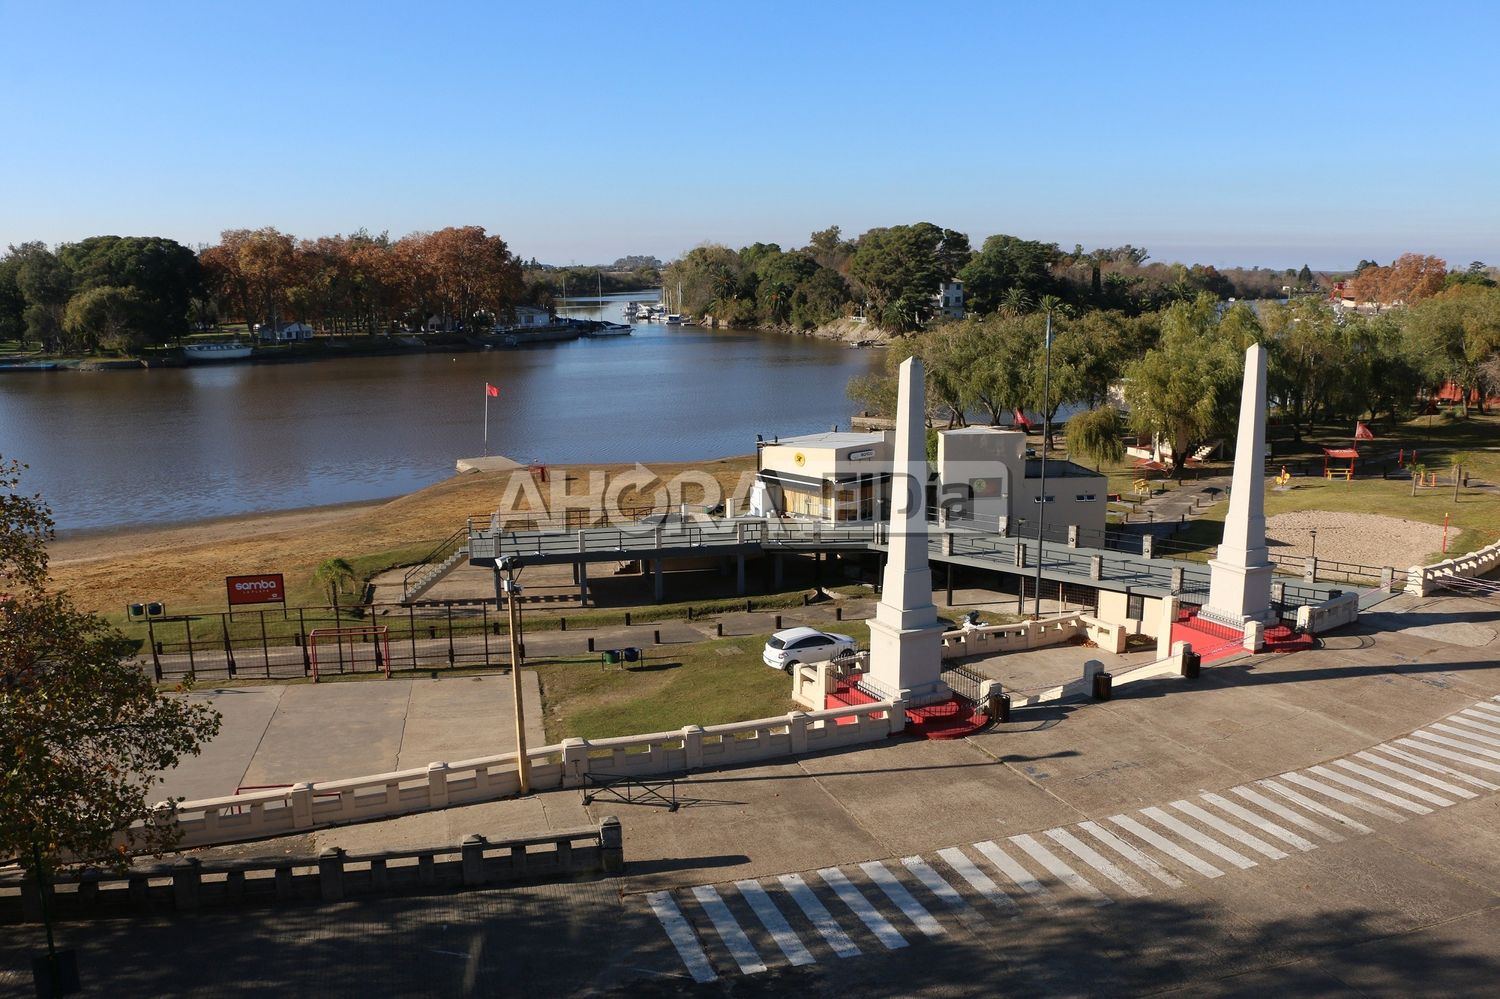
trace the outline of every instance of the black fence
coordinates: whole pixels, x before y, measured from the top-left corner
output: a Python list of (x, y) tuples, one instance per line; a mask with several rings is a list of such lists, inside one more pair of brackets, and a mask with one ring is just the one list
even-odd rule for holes
[(509, 638), (504, 607), (497, 613), (493, 601), (420, 605), (370, 604), (348, 608), (312, 607), (224, 612), (177, 616), (128, 625), (125, 634), (140, 641), (138, 659), (159, 680), (201, 675), (226, 677), (289, 678), (310, 675), (315, 655), (319, 675), (509, 665)]

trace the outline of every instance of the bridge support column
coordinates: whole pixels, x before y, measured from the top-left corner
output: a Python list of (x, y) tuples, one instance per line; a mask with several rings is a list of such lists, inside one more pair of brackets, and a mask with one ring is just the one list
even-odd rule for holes
[(736, 594), (742, 596), (746, 593), (746, 582), (745, 557), (742, 552), (741, 554), (736, 555)]
[(587, 563), (583, 561), (579, 561), (575, 566), (575, 573), (579, 587), (579, 594), (580, 604), (585, 607), (588, 606), (588, 576)]
[(659, 557), (652, 560), (653, 570), (653, 592), (655, 602), (660, 603), (664, 600), (664, 581), (662, 568), (663, 560)]

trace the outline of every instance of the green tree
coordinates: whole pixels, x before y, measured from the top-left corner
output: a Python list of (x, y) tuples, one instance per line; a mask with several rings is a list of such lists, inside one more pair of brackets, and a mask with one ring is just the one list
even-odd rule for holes
[(315, 571), (315, 579), (326, 588), (330, 598), (330, 603), (337, 608), (339, 594), (350, 592), (357, 580), (356, 574), (350, 563), (342, 558), (330, 558), (321, 563)]
[(104, 285), (79, 292), (71, 298), (65, 311), (63, 328), (72, 339), (91, 351), (102, 348), (123, 353), (135, 351), (149, 339), (143, 325), (144, 311), (140, 295), (132, 288)]
[(1043, 243), (998, 233), (987, 238), (980, 249), (958, 274), (964, 283), (966, 302), (973, 311), (992, 312), (1006, 304), (1014, 307), (1022, 303), (1036, 303), (1042, 296), (1057, 290), (1050, 270), (1060, 257), (1058, 246), (1054, 243)]
[(881, 323), (898, 329), (916, 329), (931, 315), (933, 298), (943, 281), (950, 279), (965, 265), (971, 252), (966, 235), (925, 222), (916, 224), (874, 229), (861, 236), (850, 259), (849, 275), (863, 287)]
[(1297, 278), (1297, 284), (1299, 288), (1306, 289), (1312, 289), (1315, 285), (1314, 277), (1308, 265), (1304, 264), (1298, 273)]
[(148, 342), (165, 343), (187, 333), (191, 300), (204, 292), (203, 268), (192, 250), (166, 237), (97, 236), (60, 247), (58, 257), (72, 275), (75, 294), (103, 287), (125, 289), (135, 294), (132, 309), (139, 321), (133, 339), (137, 344)]
[(1107, 405), (1077, 413), (1068, 420), (1066, 426), (1066, 440), (1069, 453), (1094, 458), (1097, 472), (1101, 462), (1120, 462), (1125, 455), (1124, 446), (1121, 438), (1122, 424), (1119, 412), (1112, 406)]
[(1178, 302), (1164, 311), (1161, 318), (1162, 334), (1158, 345), (1126, 368), (1125, 397), (1131, 408), (1130, 421), (1139, 432), (1163, 438), (1173, 449), (1173, 469), (1180, 473), (1186, 461), (1200, 446), (1230, 429), (1243, 361), (1221, 334), (1217, 322), (1217, 302), (1206, 292), (1192, 301)]
[(38, 857), (48, 870), (62, 863), (123, 867), (127, 856), (119, 835), (133, 823), (142, 823), (131, 833), (135, 850), (158, 851), (177, 841), (175, 823), (161, 822), (149, 798), (161, 779), (155, 774), (175, 767), (183, 755), (197, 755), (203, 742), (217, 734), (220, 716), (209, 707), (158, 691), (134, 659), (135, 645), (96, 616), (76, 610), (66, 595), (49, 591), (46, 545), (52, 536), (52, 518), (39, 497), (17, 493), (21, 465), (0, 461), (0, 700), (0, 857), (17, 857), (30, 868)]
[(16, 273), (17, 286), (26, 303), (23, 315), (27, 336), (41, 345), (44, 350), (52, 353), (75, 348), (70, 344), (63, 329), (63, 315), (72, 291), (72, 275), (54, 253), (38, 242), (23, 244), (11, 252), (20, 258)]

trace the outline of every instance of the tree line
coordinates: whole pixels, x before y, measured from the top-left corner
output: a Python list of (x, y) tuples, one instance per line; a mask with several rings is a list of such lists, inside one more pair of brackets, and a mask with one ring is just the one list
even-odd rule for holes
[[(1401, 418), (1449, 383), (1483, 411), (1487, 399), (1500, 395), (1500, 290), (1493, 282), (1459, 281), (1404, 306), (1372, 314), (1346, 308), (1325, 296), (1295, 297), (1286, 302), (1225, 303), (1206, 292), (1136, 316), (1114, 309), (1081, 309), (1049, 296), (1027, 310), (1004, 305), (991, 314), (972, 316), (892, 341), (884, 372), (851, 379), (849, 397), (867, 410), (889, 414), (895, 407), (895, 368), (908, 356), (920, 356), (927, 371), (929, 418), (955, 427), (976, 418), (998, 426), (1015, 410), (1052, 419), (1064, 403), (1093, 407), (1068, 422), (1070, 448), (1105, 460), (1118, 457), (1118, 438), (1127, 428), (1168, 442), (1178, 463), (1204, 445), (1231, 434), (1236, 417), (1244, 349), (1253, 341), (1267, 346), (1269, 400), (1298, 439), (1318, 423)], [(1045, 333), (1049, 312), (1052, 320), (1051, 395), (1044, 398)]]
[(224, 320), (251, 324), (303, 321), (331, 334), (388, 334), (428, 328), (455, 329), (490, 324), (508, 317), (516, 305), (535, 299), (538, 292), (523, 279), (523, 268), (504, 240), (475, 225), (413, 234), (397, 239), (365, 232), (303, 240), (273, 228), (226, 230), (217, 243), (194, 250), (165, 237), (96, 236), (52, 249), (37, 241), (10, 247), (0, 261), (0, 338), (54, 353), (135, 352), (147, 346), (171, 343), (194, 329), (211, 329)]

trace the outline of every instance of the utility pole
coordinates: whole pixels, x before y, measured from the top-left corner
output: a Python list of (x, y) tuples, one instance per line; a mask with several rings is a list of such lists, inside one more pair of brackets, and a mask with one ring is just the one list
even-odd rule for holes
[(509, 556), (495, 560), (497, 602), (503, 592), (507, 604), (512, 686), (516, 731), (518, 789), (522, 796), (530, 793), (530, 765), (526, 742), (524, 701), (522, 696), (521, 675), (522, 658), (519, 636), (519, 613), (518, 596), (522, 589), (515, 579)]
[(1049, 307), (1046, 317), (1044, 376), (1044, 392), (1042, 402), (1044, 425), (1042, 444), (1040, 476), (1040, 490), (1038, 498), (1038, 544), (1035, 574), (1035, 595), (1034, 618), (1040, 619), (1043, 554), (1043, 537), (1045, 524), (1047, 455), (1050, 436), (1050, 360), (1052, 344), (1052, 311)]

